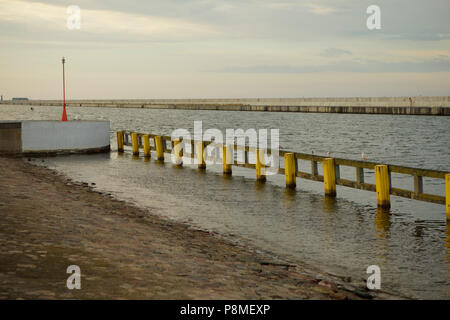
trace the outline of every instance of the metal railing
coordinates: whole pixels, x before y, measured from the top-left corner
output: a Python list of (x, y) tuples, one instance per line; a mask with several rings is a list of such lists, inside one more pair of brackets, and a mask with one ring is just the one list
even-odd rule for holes
[[(434, 194), (424, 193), (423, 184), (423, 177), (433, 178), (446, 180), (446, 196), (450, 198), (450, 173), (443, 171), (423, 169), (396, 165), (385, 165), (388, 167), (389, 181), (389, 193), (396, 196), (439, 204), (446, 204), (446, 197)], [(375, 167), (382, 164), (376, 162), (352, 160), (340, 158), (332, 158), (334, 161), (335, 183), (337, 185), (358, 189), (377, 192), (377, 188), (376, 184), (366, 183), (364, 177), (364, 170), (375, 170)], [(283, 150), (279, 150), (279, 160), (288, 153), (294, 154), (295, 164), (295, 176), (305, 179), (316, 181), (324, 181), (324, 175), (319, 175), (318, 164), (331, 157), (287, 151)], [(153, 141), (153, 145), (150, 144), (150, 150), (156, 150), (155, 137), (160, 136), (163, 142), (164, 153), (171, 153), (174, 145), (171, 137), (152, 134), (147, 134), (128, 131), (123, 131), (123, 145), (132, 146), (131, 137), (132, 133), (136, 133), (138, 137), (138, 143), (139, 147), (143, 146), (142, 136), (146, 135)], [(238, 161), (235, 159), (231, 165), (248, 168), (256, 168), (255, 163), (250, 163), (249, 158), (249, 153), (254, 153), (258, 150), (253, 147), (232, 144), (231, 147), (235, 150), (239, 150), (244, 153), (244, 161)], [(413, 179), (414, 185), (414, 190), (410, 190), (392, 187), (391, 178), (391, 173), (395, 173), (404, 175), (408, 175)], [(340, 171), (340, 166), (351, 167), (355, 168), (355, 180), (341, 178)], [(190, 145), (190, 154), (183, 150), (183, 156), (195, 158), (194, 145), (200, 141), (192, 140), (183, 140), (184, 145)], [(310, 161), (311, 165), (311, 172), (300, 171), (298, 168), (298, 160)], [(278, 167), (278, 174), (285, 174), (285, 168)], [(272, 149), (263, 149), (266, 154), (271, 155)], [(449, 208), (450, 206), (447, 201), (447, 216), (449, 216)], [(204, 141), (206, 147), (212, 141)], [(222, 144), (215, 144), (221, 147)]]

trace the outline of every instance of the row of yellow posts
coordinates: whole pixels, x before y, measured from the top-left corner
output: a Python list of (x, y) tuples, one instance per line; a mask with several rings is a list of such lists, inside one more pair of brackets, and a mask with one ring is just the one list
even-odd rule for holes
[[(389, 170), (387, 165), (375, 165), (375, 177), (376, 187), (377, 203), (378, 207), (385, 209), (390, 209), (390, 187)], [(325, 194), (326, 196), (335, 197), (336, 195), (336, 176), (334, 158), (326, 158), (323, 162), (323, 171)]]
[[(375, 165), (375, 177), (377, 201), (378, 207), (385, 209), (390, 209), (390, 188), (389, 169), (387, 165)], [(336, 197), (336, 176), (335, 163), (333, 158), (327, 158), (323, 160), (323, 172), (325, 195), (329, 197)], [(295, 153), (284, 153), (286, 187), (292, 189), (296, 189), (296, 175), (297, 171)], [(257, 182), (266, 182), (265, 167), (261, 159), (264, 159), (264, 150), (256, 149), (256, 161), (255, 165)], [(232, 165), (229, 160), (232, 156), (232, 152), (233, 146), (223, 146), (223, 175), (232, 175)], [(205, 141), (200, 141), (196, 143), (198, 169), (206, 169), (206, 164), (204, 156), (205, 148)], [(181, 140), (177, 139), (173, 141), (175, 162), (177, 166), (182, 166), (182, 157)], [(446, 196), (446, 212), (447, 220), (450, 220), (450, 174), (445, 174)], [(157, 160), (164, 160), (164, 154), (163, 141), (161, 136), (154, 136)], [(133, 155), (139, 155), (139, 137), (137, 133), (131, 133)], [(150, 157), (150, 148), (149, 135), (142, 135), (142, 142), (144, 149), (144, 157)], [(123, 136), (123, 131), (118, 131), (117, 136), (118, 152), (123, 152), (124, 141)]]

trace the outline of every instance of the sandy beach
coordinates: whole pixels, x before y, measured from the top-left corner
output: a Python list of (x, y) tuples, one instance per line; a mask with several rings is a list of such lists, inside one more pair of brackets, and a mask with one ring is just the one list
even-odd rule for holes
[[(195, 230), (186, 225), (164, 220), (155, 213), (112, 198), (110, 195), (97, 192), (88, 183), (73, 182), (49, 169), (31, 164), (40, 159), (0, 158), (2, 177), (0, 190), (0, 299), (337, 299), (392, 298), (388, 295), (365, 290), (363, 284), (357, 288), (350, 284), (349, 279), (335, 277), (297, 265), (281, 262), (202, 230)], [(69, 265), (78, 265), (81, 270), (81, 290), (70, 290), (65, 286), (68, 275), (65, 271)]]

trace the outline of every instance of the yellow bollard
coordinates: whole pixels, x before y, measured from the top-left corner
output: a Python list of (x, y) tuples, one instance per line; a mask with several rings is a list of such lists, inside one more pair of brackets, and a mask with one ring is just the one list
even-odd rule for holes
[(150, 158), (151, 156), (150, 150), (150, 146), (149, 135), (143, 135), (142, 137), (143, 141), (144, 155), (145, 157)]
[(446, 213), (447, 221), (450, 221), (450, 174), (446, 174), (445, 176), (446, 194)]
[(132, 133), (132, 149), (133, 155), (139, 155), (139, 151), (138, 134), (136, 133)]
[(378, 207), (385, 208), (385, 209), (390, 208), (390, 192), (389, 173), (387, 165), (375, 165), (375, 177), (376, 185), (377, 201)]
[(164, 151), (162, 137), (160, 136), (155, 136), (154, 138), (156, 150), (156, 156), (157, 160), (164, 160)]
[(182, 147), (181, 141), (180, 139), (177, 139), (173, 140), (173, 149), (175, 164), (178, 166), (182, 166), (183, 162), (182, 161), (182, 155), (183, 157), (182, 150), (181, 146)]
[(124, 150), (124, 132), (122, 131), (117, 131), (117, 144), (118, 152), (123, 152)]
[(285, 165), (285, 169), (286, 187), (289, 188), (295, 189), (296, 187), (296, 169), (295, 162), (294, 153), (287, 153), (284, 155)]
[(223, 168), (223, 174), (226, 175), (232, 175), (232, 165), (234, 158), (233, 160), (232, 150), (233, 146), (229, 145), (230, 146), (225, 146), (225, 144), (222, 148)]
[(200, 170), (206, 169), (206, 164), (204, 156), (205, 154), (205, 142), (203, 141), (198, 141), (196, 144), (196, 152), (198, 167), (198, 169), (202, 169)]
[(324, 182), (325, 194), (326, 196), (335, 197), (336, 195), (336, 181), (335, 166), (334, 159), (332, 158), (327, 158), (323, 160), (323, 170)]
[(256, 149), (256, 166), (255, 164), (256, 170), (256, 178), (258, 182), (262, 182), (262, 183), (266, 181), (265, 168), (265, 164), (263, 164), (261, 163), (261, 159), (264, 159), (264, 150), (262, 149)]

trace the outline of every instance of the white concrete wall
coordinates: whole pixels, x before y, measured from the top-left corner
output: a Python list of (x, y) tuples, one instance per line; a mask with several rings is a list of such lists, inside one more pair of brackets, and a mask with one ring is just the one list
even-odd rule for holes
[(34, 152), (69, 151), (73, 151), (108, 147), (110, 144), (110, 134), (109, 136), (110, 125), (109, 121), (69, 121), (65, 122), (57, 121), (22, 121), (22, 152)]

